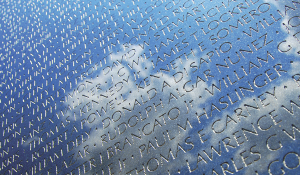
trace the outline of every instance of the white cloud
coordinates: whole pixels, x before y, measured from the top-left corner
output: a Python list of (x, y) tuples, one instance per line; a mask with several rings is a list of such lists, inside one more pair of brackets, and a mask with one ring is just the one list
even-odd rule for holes
[[(196, 86), (195, 81), (190, 81), (192, 78), (192, 69), (188, 69), (184, 72), (184, 68), (189, 66), (194, 57), (192, 57), (188, 60), (177, 60), (178, 69), (183, 73), (178, 73), (176, 79), (176, 83), (173, 75), (163, 72), (156, 73), (152, 72), (152, 64), (150, 60), (140, 60), (138, 65), (134, 64), (132, 69), (126, 64), (131, 64), (134, 59), (137, 63), (138, 57), (144, 51), (137, 46), (133, 46), (122, 52), (111, 55), (111, 59), (107, 61), (108, 65), (113, 62), (118, 62), (123, 56), (127, 54), (127, 59), (123, 59), (121, 64), (111, 70), (105, 77), (100, 70), (98, 78), (90, 80), (92, 83), (80, 93), (78, 93), (67, 101), (64, 105), (72, 105), (74, 99), (81, 98), (81, 105), (72, 111), (78, 113), (80, 108), (86, 108), (85, 105), (92, 100), (100, 102), (97, 104), (93, 103), (92, 109), (81, 118), (87, 118), (87, 115), (96, 110), (106, 106), (111, 99), (118, 98), (118, 94), (122, 93), (126, 97), (127, 101), (119, 105), (115, 105), (113, 110), (108, 110), (103, 117), (99, 117), (90, 125), (87, 121), (82, 125), (86, 128), (98, 128), (92, 130), (85, 145), (89, 145), (90, 154), (81, 161), (86, 161), (100, 153), (104, 156), (107, 156), (107, 149), (115, 153), (108, 161), (100, 166), (106, 168), (108, 164), (125, 158), (131, 163), (126, 165), (126, 172), (136, 167), (146, 163), (153, 155), (160, 160), (160, 154), (166, 155), (171, 147), (175, 157), (178, 143), (183, 144), (188, 135), (190, 128), (188, 125), (186, 131), (181, 130), (179, 135), (177, 123), (185, 125), (186, 119), (184, 113), (197, 111), (197, 105), (189, 106), (189, 111), (187, 111), (187, 107), (184, 101), (188, 102), (192, 100), (199, 102), (205, 102), (210, 96), (203, 89), (208, 87), (206, 83)], [(82, 94), (90, 94), (90, 89), (97, 84), (103, 85), (102, 91), (114, 86), (118, 82), (124, 82), (122, 89), (114, 95), (101, 101), (95, 95), (89, 98), (82, 98)], [(175, 158), (176, 163), (170, 163), (158, 169), (166, 172), (166, 168), (172, 171), (181, 166), (185, 166), (186, 162), (182, 159), (191, 159), (191, 154), (177, 155), (181, 158)], [(137, 90), (136, 82), (133, 74), (140, 71), (139, 76), (141, 81), (152, 74), (160, 78), (149, 78), (147, 83), (151, 84), (143, 89)], [(148, 96), (147, 92), (152, 88), (156, 88), (157, 95), (148, 103), (142, 104), (141, 100), (141, 96), (147, 100)], [(139, 111), (143, 117), (147, 117), (143, 121), (139, 120), (137, 124), (133, 127), (129, 127), (129, 118), (135, 115), (140, 117)], [(121, 119), (114, 123), (112, 117), (114, 111), (121, 111), (122, 115)], [(126, 113), (123, 107), (128, 108), (132, 108), (136, 98), (139, 103), (131, 113)], [(106, 128), (102, 127), (103, 119), (110, 116), (110, 125)], [(130, 77), (126, 83), (123, 80), (125, 76), (117, 76), (120, 68), (125, 75)], [(113, 138), (115, 132), (122, 134), (117, 134), (116, 138), (107, 142), (101, 140), (105, 137), (107, 141), (109, 137), (108, 131)], [(148, 147), (150, 143), (149, 153), (144, 153), (148, 151), (143, 151), (143, 157), (140, 157), (140, 148)], [(165, 140), (165, 145), (161, 147), (156, 146), (156, 137), (161, 143)], [(175, 120), (169, 119), (178, 112), (179, 108), (181, 115)], [(131, 133), (137, 134), (141, 132), (141, 139), (134, 138), (133, 140)], [(188, 93), (182, 88), (186, 82), (186, 88), (195, 89)], [(152, 132), (149, 136), (143, 135), (143, 126), (147, 132)], [(163, 102), (163, 106), (153, 107), (154, 102), (157, 106), (161, 99)], [(151, 109), (148, 118), (144, 108)], [(83, 150), (84, 144), (75, 149), (76, 151)], [(119, 168), (119, 164), (113, 164), (115, 170)], [(168, 134), (172, 137), (176, 136), (174, 140), (169, 140)], [(126, 122), (126, 132), (122, 133), (125, 125), (123, 122)], [(124, 145), (127, 137), (130, 143)], [(111, 82), (111, 76), (113, 76), (113, 84), (106, 83)], [(179, 94), (186, 94), (180, 98)], [(156, 125), (154, 133), (152, 128)], [(103, 71), (108, 73), (108, 69)], [(167, 117), (170, 112), (170, 118)], [(118, 151), (118, 145), (121, 150)], [(143, 80), (141, 85), (144, 86)], [(176, 130), (177, 134), (173, 135)], [(198, 100), (200, 95), (202, 98)], [(163, 114), (165, 116), (158, 117)], [(159, 123), (155, 122), (156, 119)]]

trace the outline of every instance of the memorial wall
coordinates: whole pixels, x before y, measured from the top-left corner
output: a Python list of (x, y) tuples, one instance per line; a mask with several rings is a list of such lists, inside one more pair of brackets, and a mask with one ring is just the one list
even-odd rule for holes
[(0, 145), (0, 174), (22, 174), (26, 175), (47, 174), (173, 174), (203, 174), (208, 175), (251, 174), (297, 174), (300, 170), (300, 6), (300, 0), (153, 0), (122, 0), (116, 1), (100, 0), (31, 0), (27, 1), (7, 0), (0, 0), (0, 68), (0, 120), (1, 124)]

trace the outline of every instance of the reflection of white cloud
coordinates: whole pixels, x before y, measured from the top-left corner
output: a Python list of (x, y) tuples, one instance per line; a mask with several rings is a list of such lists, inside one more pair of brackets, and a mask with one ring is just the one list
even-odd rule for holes
[(300, 72), (299, 70), (300, 64), (300, 62), (298, 61), (294, 62), (293, 62), (291, 70), (289, 72), (290, 75), (294, 75)]
[[(126, 172), (138, 166), (146, 165), (149, 160), (152, 156), (156, 157), (164, 167), (160, 167), (156, 172), (162, 171), (166, 173), (166, 168), (172, 172), (177, 168), (186, 165), (186, 162), (181, 160), (192, 159), (190, 153), (175, 155), (179, 144), (190, 149), (190, 145), (185, 144), (185, 140), (188, 136), (190, 128), (188, 123), (186, 127), (186, 131), (179, 130), (178, 123), (185, 128), (187, 113), (195, 113), (197, 105), (187, 104), (192, 100), (199, 102), (199, 95), (202, 103), (211, 96), (204, 89), (208, 87), (206, 83), (202, 83), (197, 85), (192, 76), (192, 69), (187, 69), (191, 63), (195, 58), (191, 57), (187, 60), (180, 59), (176, 60), (176, 70), (183, 72), (172, 76), (177, 72), (169, 73), (163, 71), (158, 73), (151, 72), (152, 66), (152, 62), (139, 57), (143, 51), (139, 46), (133, 46), (122, 52), (111, 55), (111, 59), (107, 61), (107, 65), (111, 64), (111, 67), (103, 69), (95, 79), (91, 80), (85, 89), (67, 100), (65, 104), (72, 106), (74, 101), (80, 99), (81, 104), (70, 113), (83, 113), (81, 119), (85, 118), (87, 121), (83, 122), (84, 128), (96, 128), (91, 131), (88, 140), (84, 143), (91, 146), (89, 148), (90, 153), (81, 160), (86, 161), (97, 155), (101, 154), (104, 162), (101, 167), (113, 166), (117, 170), (120, 165), (115, 163), (125, 158), (130, 162), (122, 172)], [(120, 97), (119, 94), (122, 94), (127, 100), (119, 105), (111, 105), (115, 108), (102, 113), (101, 118), (96, 113), (96, 109), (100, 114), (102, 106), (106, 111), (106, 105), (112, 100)], [(176, 163), (167, 163), (161, 160), (160, 155), (166, 156), (171, 148)], [(114, 111), (121, 111), (122, 116), (115, 123), (113, 117)], [(92, 113), (96, 114), (92, 116), (97, 116), (93, 122), (89, 123), (87, 117)], [(100, 84), (101, 89), (91, 93), (91, 89)], [(171, 118), (176, 115), (177, 109), (181, 112), (179, 116), (175, 121)], [(149, 100), (149, 96), (154, 94), (153, 88), (155, 88), (156, 95), (153, 99)], [(83, 151), (84, 144), (76, 148), (76, 151)], [(99, 93), (107, 94), (108, 98), (101, 96), (99, 101)], [(89, 98), (83, 98), (81, 94), (90, 94)], [(122, 108), (132, 109), (132, 112), (127, 112)], [(129, 125), (137, 120), (139, 121), (132, 127)], [(141, 88), (137, 89), (137, 84), (141, 82)], [(148, 77), (150, 74), (159, 78)], [(116, 90), (116, 84), (123, 84), (117, 87), (118, 91)], [(157, 105), (162, 101), (163, 107)], [(128, 80), (124, 81), (124, 77), (129, 77)], [(140, 139), (131, 135), (136, 134)], [(160, 147), (158, 145), (164, 143), (164, 146)], [(98, 103), (89, 103), (93, 100)], [(152, 132), (148, 136), (144, 134)], [(111, 88), (115, 91), (109, 92)], [(193, 122), (190, 117), (189, 122)], [(150, 102), (142, 103), (147, 100)], [(117, 103), (117, 100), (112, 103)], [(132, 64), (133, 60), (136, 62)], [(186, 91), (193, 90), (190, 92)], [(113, 163), (113, 165), (108, 164)]]

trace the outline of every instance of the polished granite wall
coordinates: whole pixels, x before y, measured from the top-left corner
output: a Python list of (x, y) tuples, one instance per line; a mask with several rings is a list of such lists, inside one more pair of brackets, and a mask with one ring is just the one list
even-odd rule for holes
[(203, 1), (190, 0), (156, 1), (86, 1), (34, 0), (26, 1), (0, 0), (0, 53), (1, 61), (0, 78), (0, 112), (1, 116), (0, 153), (1, 161), (0, 174), (263, 174), (298, 174), (300, 162), (299, 151), (300, 127), (300, 60), (300, 1), (245, 0)]

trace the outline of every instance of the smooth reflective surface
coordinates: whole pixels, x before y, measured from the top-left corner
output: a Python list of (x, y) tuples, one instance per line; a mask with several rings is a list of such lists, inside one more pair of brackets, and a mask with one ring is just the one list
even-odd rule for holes
[(300, 74), (299, 70), (300, 36), (299, 1), (259, 1), (255, 0), (233, 1), (108, 1), (2, 1), (0, 3), (1, 14), (0, 29), (1, 36), (1, 86), (0, 91), (1, 101), (1, 128), (2, 132), (0, 142), (1, 174), (294, 174), (298, 172), (300, 163), (299, 150)]

